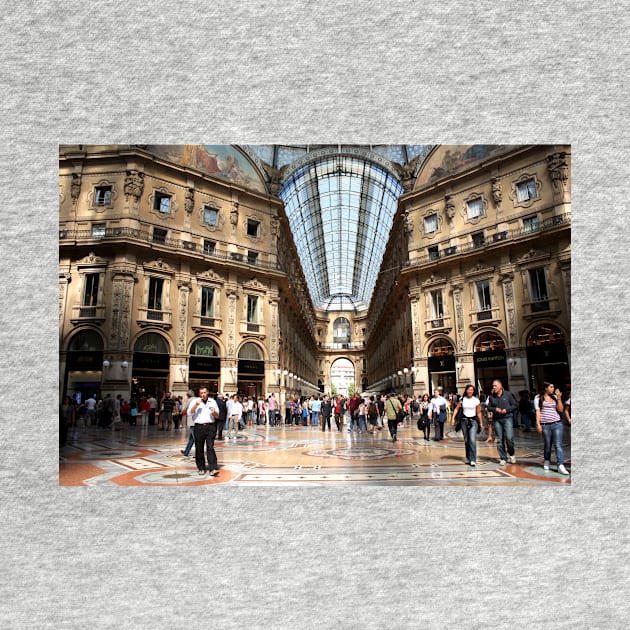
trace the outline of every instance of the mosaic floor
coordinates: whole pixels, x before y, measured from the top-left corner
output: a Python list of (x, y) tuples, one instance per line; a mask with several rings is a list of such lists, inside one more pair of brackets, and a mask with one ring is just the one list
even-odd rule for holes
[[(517, 430), (515, 439), (517, 463), (500, 467), (496, 446), (482, 441), (477, 442), (478, 459), (476, 468), (466, 465), (462, 433), (449, 432), (444, 440), (426, 442), (415, 426), (399, 427), (397, 442), (393, 443), (386, 428), (374, 435), (332, 431), (324, 433), (317, 427), (251, 427), (241, 432), (236, 440), (217, 440), (215, 444), (220, 470), (216, 477), (198, 476), (193, 449), (188, 459), (180, 453), (188, 438), (188, 430), (157, 431), (155, 427), (125, 427), (121, 430), (78, 427), (69, 432), (67, 444), (60, 449), (59, 482), (60, 486), (196, 486), (222, 484), (246, 486), (321, 486), (333, 484), (441, 486), (545, 486), (571, 483), (570, 478), (556, 472), (555, 457), (553, 453), (551, 470), (543, 470), (542, 439), (537, 433)], [(564, 449), (567, 469), (571, 470), (570, 429), (565, 431)]]

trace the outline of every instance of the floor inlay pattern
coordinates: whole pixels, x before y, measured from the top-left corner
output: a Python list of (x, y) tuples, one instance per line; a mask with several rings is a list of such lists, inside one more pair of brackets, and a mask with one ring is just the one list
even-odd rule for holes
[[(188, 459), (180, 453), (188, 439), (188, 430), (159, 432), (153, 427), (125, 427), (120, 431), (92, 428), (78, 428), (70, 432), (68, 442), (60, 451), (59, 484), (63, 486), (207, 486), (212, 485), (285, 486), (368, 485), (378, 486), (403, 485), (428, 486), (546, 486), (571, 485), (571, 478), (558, 473), (553, 459), (551, 470), (545, 471), (542, 466), (542, 439), (537, 433), (516, 431), (516, 464), (499, 465), (496, 444), (477, 442), (478, 459), (476, 468), (464, 463), (464, 447), (462, 435), (451, 432), (441, 442), (425, 441), (416, 427), (406, 426), (399, 429), (397, 442), (393, 442), (385, 430), (372, 435), (333, 431), (325, 433), (314, 427), (256, 427), (240, 432), (236, 439), (217, 440), (215, 445), (219, 463), (219, 474), (215, 477), (198, 475), (193, 449)], [(570, 429), (565, 434), (565, 456), (570, 470)]]

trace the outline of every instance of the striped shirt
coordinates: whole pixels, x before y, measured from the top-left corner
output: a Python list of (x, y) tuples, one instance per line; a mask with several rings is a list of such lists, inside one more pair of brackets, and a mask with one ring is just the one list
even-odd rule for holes
[(541, 398), (539, 399), (540, 419), (540, 424), (549, 424), (554, 423), (560, 421), (560, 417), (556, 407), (556, 402), (552, 401), (548, 402)]

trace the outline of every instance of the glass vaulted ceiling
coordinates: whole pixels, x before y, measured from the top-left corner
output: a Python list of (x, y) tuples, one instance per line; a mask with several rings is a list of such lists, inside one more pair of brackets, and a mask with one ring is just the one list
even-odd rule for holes
[(403, 187), (393, 175), (374, 163), (356, 156), (332, 155), (310, 163), (293, 173), (281, 188), (279, 195), (283, 202), (315, 307), (325, 310), (362, 310), (368, 308), (396, 211), (398, 198), (403, 192)]

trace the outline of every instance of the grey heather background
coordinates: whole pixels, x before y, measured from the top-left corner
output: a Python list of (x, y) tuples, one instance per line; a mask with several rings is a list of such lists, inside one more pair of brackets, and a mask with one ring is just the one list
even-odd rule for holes
[[(331, 2), (40, 2), (5, 3), (0, 28), (2, 146), (0, 168), (3, 194), (1, 275), (2, 405), (0, 627), (5, 628), (447, 628), (622, 628), (628, 624), (628, 495), (627, 490), (628, 272), (628, 2)], [(573, 297), (572, 352), (574, 417), (571, 487), (543, 488), (143, 488), (59, 488), (55, 410), (58, 387), (57, 346), (57, 143), (156, 142), (281, 143), (306, 142), (572, 143), (573, 150)]]

